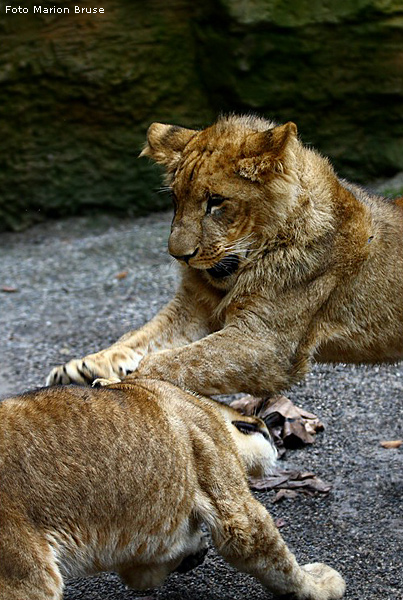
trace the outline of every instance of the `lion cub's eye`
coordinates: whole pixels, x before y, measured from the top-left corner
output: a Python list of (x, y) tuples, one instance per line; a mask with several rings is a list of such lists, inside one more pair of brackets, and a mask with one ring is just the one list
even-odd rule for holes
[(208, 194), (207, 200), (206, 215), (207, 215), (211, 214), (223, 204), (225, 200), (225, 198), (219, 195), (212, 195)]
[(270, 440), (270, 437), (267, 431), (262, 428), (259, 423), (256, 423), (244, 421), (232, 421), (232, 424), (242, 433), (246, 435), (250, 435), (253, 433), (259, 433), (266, 439)]
[(259, 427), (257, 423), (253, 423), (244, 421), (232, 421), (232, 424), (241, 432), (246, 435), (248, 435), (252, 433), (259, 432)]

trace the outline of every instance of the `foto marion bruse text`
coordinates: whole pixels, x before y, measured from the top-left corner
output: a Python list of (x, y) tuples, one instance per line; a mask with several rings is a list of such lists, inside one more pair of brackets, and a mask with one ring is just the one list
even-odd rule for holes
[(70, 12), (75, 13), (104, 13), (106, 9), (97, 7), (91, 8), (84, 8), (76, 5), (72, 8), (62, 7), (52, 6), (54, 7), (44, 7), (40, 5), (35, 5), (31, 8), (24, 7), (18, 6), (14, 6), (6, 5), (5, 10), (6, 13), (25, 13), (25, 14), (30, 12), (42, 14), (69, 14)]

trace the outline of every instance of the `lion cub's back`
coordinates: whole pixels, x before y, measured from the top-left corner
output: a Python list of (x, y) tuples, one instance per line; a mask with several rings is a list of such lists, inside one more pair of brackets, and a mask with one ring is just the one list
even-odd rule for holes
[[(158, 402), (158, 397), (142, 386), (130, 394), (127, 390), (91, 389), (74, 387), (48, 388), (7, 400), (0, 404), (0, 514), (7, 519), (7, 512), (17, 509), (20, 515), (39, 529), (47, 531), (63, 544), (62, 537), (74, 539), (78, 532), (87, 539), (81, 541), (90, 547), (92, 543), (89, 537), (94, 536), (108, 546), (108, 536), (123, 547), (128, 541), (127, 532), (138, 531), (137, 540), (141, 544), (142, 531), (146, 538), (152, 530), (156, 538), (167, 533), (164, 528), (182, 520), (191, 511), (197, 478), (191, 467), (191, 452), (181, 438), (182, 433), (180, 423), (177, 427)], [(121, 539), (116, 540), (116, 529), (121, 524)]]

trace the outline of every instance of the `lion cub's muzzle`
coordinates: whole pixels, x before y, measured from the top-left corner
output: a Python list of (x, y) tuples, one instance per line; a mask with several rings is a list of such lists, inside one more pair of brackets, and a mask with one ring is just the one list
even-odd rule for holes
[(252, 477), (263, 477), (269, 475), (276, 463), (277, 451), (269, 431), (263, 421), (256, 417), (251, 417), (247, 418), (239, 414), (239, 418), (231, 419), (231, 433), (240, 454), (244, 462), (248, 475)]
[(196, 248), (192, 253), (180, 255), (172, 254), (174, 253), (170, 252), (171, 256), (176, 259), (176, 260), (185, 262), (188, 264), (190, 259), (194, 258), (197, 254), (199, 250), (199, 248)]
[[(236, 272), (239, 266), (240, 262), (239, 256), (232, 254), (227, 256), (212, 266), (205, 269), (209, 275), (216, 279), (221, 279), (229, 276)], [(186, 254), (174, 254), (171, 250), (170, 252), (171, 256), (177, 260), (189, 264), (190, 259), (196, 258), (199, 253), (199, 248), (197, 247), (193, 252)], [(197, 267), (194, 265), (190, 264), (190, 266), (200, 269), (204, 267)]]

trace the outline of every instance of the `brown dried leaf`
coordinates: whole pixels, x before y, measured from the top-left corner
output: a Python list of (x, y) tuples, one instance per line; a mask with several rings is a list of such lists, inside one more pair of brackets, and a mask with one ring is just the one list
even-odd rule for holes
[(314, 435), (319, 431), (323, 431), (324, 427), (322, 423), (320, 422), (318, 418), (310, 420), (305, 420), (304, 422), (307, 433)]
[(120, 272), (115, 276), (116, 279), (121, 280), (127, 277), (129, 271), (125, 270)]
[[(309, 495), (326, 494), (330, 491), (332, 486), (315, 476), (314, 473), (295, 470), (287, 470), (276, 468), (270, 476), (262, 478), (251, 478), (249, 481), (251, 489), (259, 491), (274, 489), (284, 491), (293, 491), (294, 493), (301, 492)], [(291, 498), (296, 495), (280, 493), (276, 495), (275, 502), (285, 497)]]
[(18, 291), (18, 288), (17, 288), (10, 286), (2, 286), (1, 291), (5, 293), (14, 293)]
[(245, 415), (249, 416), (257, 414), (265, 400), (260, 397), (255, 397), (251, 395), (247, 395), (243, 397), (235, 400), (230, 404), (231, 407)]
[(381, 441), (380, 444), (383, 448), (388, 449), (394, 449), (398, 448), (403, 444), (403, 440), (390, 440), (388, 441)]
[(275, 475), (269, 476), (262, 478), (250, 478), (250, 486), (252, 490), (258, 491), (262, 491), (276, 488), (281, 487), (288, 482), (290, 476), (288, 473), (281, 475)]
[(294, 405), (289, 399), (283, 396), (272, 397), (269, 402), (265, 404), (259, 415), (270, 429), (281, 427), (281, 437), (286, 447), (294, 448), (304, 444), (312, 444), (317, 431), (323, 430), (323, 425), (317, 416)]
[(259, 416), (263, 419), (270, 415), (277, 413), (284, 418), (296, 418), (300, 417), (300, 413), (297, 408), (287, 397), (283, 396), (274, 396), (265, 404)]
[(293, 490), (284, 489), (280, 489), (277, 493), (273, 500), (273, 504), (274, 503), (278, 502), (284, 499), (295, 499), (297, 496), (297, 492)]
[(287, 521), (280, 517), (275, 520), (275, 524), (278, 529), (279, 529), (287, 525)]
[(263, 419), (270, 431), (280, 457), (285, 453), (285, 448), (296, 448), (306, 444), (311, 444), (314, 442), (316, 433), (324, 429), (324, 426), (317, 416), (295, 405), (286, 396), (274, 396), (270, 398), (261, 398), (248, 395), (232, 402), (231, 407), (247, 415), (257, 415)]

